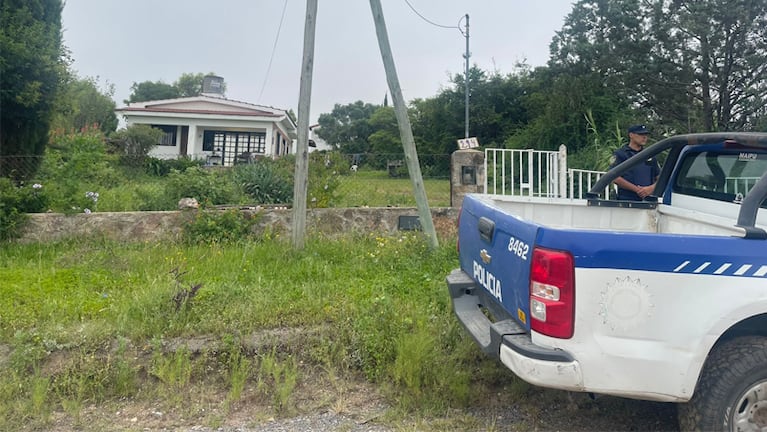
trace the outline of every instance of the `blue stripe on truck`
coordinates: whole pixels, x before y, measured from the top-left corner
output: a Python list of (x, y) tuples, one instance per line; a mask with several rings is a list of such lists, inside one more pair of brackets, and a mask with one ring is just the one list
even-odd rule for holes
[(611, 268), (631, 270), (663, 272), (683, 274), (702, 274), (714, 276), (728, 276), (762, 278), (767, 276), (767, 257), (763, 257), (764, 240), (746, 240), (735, 237), (725, 237), (635, 233), (599, 232), (589, 232), (579, 231), (576, 236), (563, 230), (540, 227), (535, 245), (556, 249), (568, 250), (573, 253), (576, 267), (587, 268)]

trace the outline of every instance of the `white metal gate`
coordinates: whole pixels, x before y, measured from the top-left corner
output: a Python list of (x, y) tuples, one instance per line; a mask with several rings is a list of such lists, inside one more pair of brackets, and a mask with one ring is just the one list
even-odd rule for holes
[[(579, 169), (567, 169), (567, 146), (561, 145), (558, 151), (543, 151), (531, 149), (485, 149), (485, 191), (490, 194), (537, 197), (581, 199), (605, 172)], [(611, 187), (607, 186), (602, 193), (604, 198), (608, 198)]]
[(563, 144), (558, 151), (543, 151), (531, 149), (485, 149), (485, 192), (491, 194), (546, 197), (559, 197), (566, 193), (566, 178), (560, 174), (567, 172), (566, 163), (566, 148)]

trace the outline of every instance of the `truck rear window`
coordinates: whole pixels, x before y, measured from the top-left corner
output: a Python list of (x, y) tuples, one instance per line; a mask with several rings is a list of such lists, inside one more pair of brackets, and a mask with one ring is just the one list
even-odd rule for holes
[(687, 154), (676, 178), (672, 190), (677, 193), (730, 202), (740, 202), (749, 192), (767, 170), (767, 154), (748, 151), (730, 152), (726, 153), (702, 151)]

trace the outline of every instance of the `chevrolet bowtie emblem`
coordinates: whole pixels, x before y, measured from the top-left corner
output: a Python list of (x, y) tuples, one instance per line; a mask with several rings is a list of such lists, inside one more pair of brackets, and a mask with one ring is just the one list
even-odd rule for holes
[(480, 256), (482, 260), (485, 264), (489, 264), (490, 263), (492, 258), (491, 255), (489, 255), (486, 249), (482, 249), (480, 252)]

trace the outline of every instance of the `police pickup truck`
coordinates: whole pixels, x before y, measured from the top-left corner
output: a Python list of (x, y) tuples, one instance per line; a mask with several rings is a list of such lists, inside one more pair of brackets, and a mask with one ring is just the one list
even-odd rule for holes
[[(713, 133), (673, 136), (648, 147), (602, 176), (584, 199), (516, 197), (471, 193), (464, 198), (459, 221), (459, 267), (446, 278), (455, 316), (486, 354), (494, 356), (524, 381), (544, 387), (657, 401), (679, 402), (679, 419), (682, 430), (767, 430), (767, 208), (767, 133)], [(642, 202), (612, 201), (598, 196), (621, 173), (655, 155), (665, 161), (653, 195)]]

